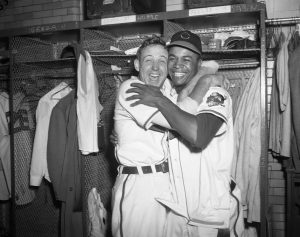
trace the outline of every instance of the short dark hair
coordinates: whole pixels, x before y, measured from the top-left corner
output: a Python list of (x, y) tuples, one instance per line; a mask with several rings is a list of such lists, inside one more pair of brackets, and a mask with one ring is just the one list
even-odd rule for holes
[(138, 60), (139, 59), (140, 59), (141, 54), (143, 49), (150, 45), (162, 45), (165, 49), (166, 47), (166, 42), (160, 37), (156, 35), (152, 35), (152, 37), (150, 37), (144, 40), (140, 47), (139, 48), (136, 55)]

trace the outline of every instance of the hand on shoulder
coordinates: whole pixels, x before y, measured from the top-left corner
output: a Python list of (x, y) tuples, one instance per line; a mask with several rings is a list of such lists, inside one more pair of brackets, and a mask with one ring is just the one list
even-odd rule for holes
[(228, 90), (230, 83), (228, 79), (224, 76), (222, 74), (216, 73), (218, 74), (212, 74), (206, 75), (200, 78), (199, 83), (198, 81), (199, 86), (219, 87), (221, 87), (225, 89), (226, 90)]
[(203, 76), (202, 76), (194, 87), (189, 96), (194, 100), (198, 102), (199, 105), (202, 101), (205, 95), (211, 86), (212, 87), (221, 87), (227, 90), (229, 87), (229, 82), (223, 75), (219, 74), (211, 74)]

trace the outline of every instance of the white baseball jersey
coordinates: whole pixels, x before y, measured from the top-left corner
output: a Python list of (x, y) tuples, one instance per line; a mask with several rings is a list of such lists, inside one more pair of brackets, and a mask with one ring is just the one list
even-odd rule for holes
[[(114, 237), (119, 236), (142, 237), (160, 237), (164, 236), (164, 231), (167, 214), (167, 209), (154, 199), (158, 196), (160, 196), (164, 193), (171, 195), (169, 174), (160, 172), (147, 174), (121, 174), (122, 169), (121, 166), (113, 189), (112, 206), (113, 204), (112, 221), (112, 232)], [(159, 111), (155, 108), (142, 105), (134, 107), (129, 106), (133, 101), (125, 101), (129, 94), (126, 94), (126, 90), (130, 88), (130, 84), (133, 82), (141, 83), (137, 78), (134, 77), (122, 83), (119, 90), (116, 103), (114, 121), (115, 119), (115, 130), (118, 136), (118, 144), (116, 147), (116, 156), (120, 165), (131, 166), (137, 166), (140, 171), (142, 166), (152, 166), (163, 162), (166, 158), (166, 151), (162, 148), (166, 146), (166, 134), (157, 132), (151, 130), (147, 130), (151, 124), (152, 117)], [(167, 80), (161, 89), (166, 96), (171, 88)]]
[[(161, 163), (165, 157), (165, 152), (161, 148), (162, 144), (163, 134), (146, 130), (152, 125), (152, 119), (158, 112), (157, 108), (141, 105), (133, 107), (130, 106), (134, 101), (126, 101), (126, 98), (130, 96), (130, 94), (126, 94), (126, 90), (130, 89), (130, 83), (143, 83), (135, 77), (132, 77), (131, 79), (124, 81), (120, 87), (116, 103), (115, 114), (114, 118), (115, 122), (115, 130), (118, 135), (118, 142), (116, 146), (116, 155), (119, 163), (126, 166), (138, 166)], [(170, 91), (171, 87), (167, 79), (162, 88), (162, 92)]]
[(182, 141), (175, 139), (169, 141), (170, 155), (169, 163), (171, 168), (170, 173), (174, 180), (173, 184), (176, 195), (175, 203), (162, 197), (158, 200), (168, 206), (176, 213), (186, 218), (189, 224), (195, 226), (213, 228), (229, 228), (231, 198), (229, 185), (231, 180), (230, 176), (234, 145), (233, 136), (232, 101), (227, 91), (219, 87), (211, 87), (206, 94), (197, 110), (197, 114), (204, 113), (210, 113), (221, 118), (224, 122), (216, 135), (205, 149), (201, 152), (196, 150), (190, 149)]
[[(207, 147), (201, 153), (191, 151), (185, 146), (180, 146), (181, 161), (184, 168), (183, 176), (185, 181), (185, 187), (187, 194), (187, 206), (190, 222), (196, 225), (203, 226), (214, 226), (220, 228), (226, 228), (229, 226), (230, 196), (230, 178), (234, 144), (233, 135), (232, 102), (230, 96), (227, 91), (219, 87), (211, 87), (207, 93), (198, 109), (198, 114), (203, 113), (210, 113), (222, 119), (224, 123)], [(190, 169), (194, 172), (192, 176)]]

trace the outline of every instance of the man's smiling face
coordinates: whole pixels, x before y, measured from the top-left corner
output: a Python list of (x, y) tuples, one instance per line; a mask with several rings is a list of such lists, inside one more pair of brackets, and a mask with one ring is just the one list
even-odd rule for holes
[(198, 68), (198, 61), (199, 55), (185, 48), (177, 46), (173, 46), (169, 48), (168, 67), (169, 74), (173, 83), (175, 87), (179, 87), (180, 88), (186, 86), (186, 85), (192, 78), (197, 72)]
[(140, 60), (135, 61), (135, 65), (136, 69), (139, 73), (140, 80), (144, 82), (149, 85), (160, 87), (163, 83), (167, 77), (167, 67), (168, 53), (166, 48), (165, 48), (161, 45), (150, 45), (143, 49), (143, 50), (140, 57)]

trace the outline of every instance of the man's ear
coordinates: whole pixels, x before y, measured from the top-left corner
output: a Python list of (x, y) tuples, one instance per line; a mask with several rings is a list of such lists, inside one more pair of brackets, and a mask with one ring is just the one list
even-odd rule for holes
[(139, 62), (139, 61), (140, 60), (136, 59), (135, 58), (134, 63), (135, 70), (139, 72), (139, 66), (140, 68)]
[(197, 69), (198, 67), (198, 70), (201, 68), (203, 60), (202, 62), (202, 59), (198, 59), (197, 67), (198, 65)]

